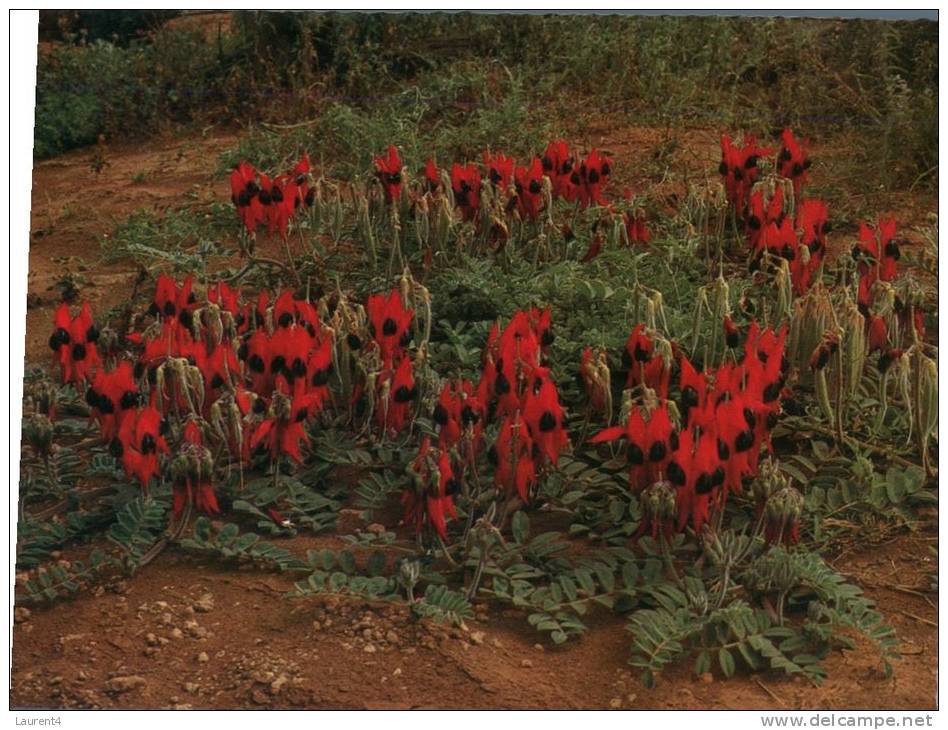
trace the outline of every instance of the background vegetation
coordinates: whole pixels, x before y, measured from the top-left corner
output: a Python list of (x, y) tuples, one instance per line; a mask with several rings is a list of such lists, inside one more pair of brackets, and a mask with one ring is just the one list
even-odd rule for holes
[(580, 128), (604, 116), (634, 124), (690, 125), (745, 129), (765, 135), (788, 124), (815, 136), (852, 135), (854, 162), (867, 182), (895, 185), (934, 180), (937, 151), (937, 23), (926, 21), (904, 22), (698, 17), (428, 14), (236, 13), (230, 23), (168, 27), (162, 14), (100, 11), (82, 14), (60, 13), (44, 19), (44, 37), (52, 39), (40, 52), (37, 94), (35, 155), (40, 158), (94, 142), (100, 132), (115, 138), (146, 134), (171, 124), (313, 123), (342, 154), (352, 132), (370, 132), (377, 119), (433, 134), (441, 150), (456, 156), (478, 152), (501, 125), (509, 151), (518, 153), (544, 118), (563, 119)]

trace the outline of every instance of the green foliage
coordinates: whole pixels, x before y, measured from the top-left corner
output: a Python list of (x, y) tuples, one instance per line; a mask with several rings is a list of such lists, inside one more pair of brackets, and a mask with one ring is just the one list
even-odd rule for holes
[(23, 584), (24, 593), (21, 599), (29, 603), (48, 603), (74, 595), (84, 587), (94, 582), (101, 573), (113, 566), (114, 562), (99, 550), (93, 550), (87, 562), (83, 561), (71, 561), (68, 568), (58, 563), (37, 570), (35, 574)]
[(257, 535), (251, 532), (241, 533), (239, 527), (232, 523), (228, 523), (216, 531), (206, 517), (201, 516), (195, 519), (193, 537), (180, 540), (180, 546), (186, 550), (220, 558), (227, 561), (255, 565), (260, 567), (286, 571), (305, 570), (306, 564), (287, 550), (276, 546), (263, 540)]
[(166, 524), (167, 504), (151, 497), (139, 496), (126, 503), (124, 507), (116, 512), (116, 522), (109, 527), (108, 536), (109, 540), (120, 547), (124, 554), (123, 561), (127, 571), (131, 574), (135, 572), (144, 556), (160, 538)]

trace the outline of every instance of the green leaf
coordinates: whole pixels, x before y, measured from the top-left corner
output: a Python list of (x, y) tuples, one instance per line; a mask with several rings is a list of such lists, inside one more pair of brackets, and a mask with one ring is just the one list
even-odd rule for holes
[(523, 510), (518, 510), (514, 515), (511, 522), (511, 528), (514, 539), (518, 544), (525, 544), (529, 537), (530, 531), (529, 519)]
[(729, 678), (732, 677), (735, 671), (735, 662), (733, 657), (727, 649), (723, 648), (719, 650), (718, 657), (721, 669), (725, 676)]

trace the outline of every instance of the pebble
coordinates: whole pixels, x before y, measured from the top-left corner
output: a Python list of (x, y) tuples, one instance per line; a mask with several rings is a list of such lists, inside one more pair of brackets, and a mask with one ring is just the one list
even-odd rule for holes
[(23, 623), (28, 622), (31, 616), (31, 612), (28, 608), (24, 607), (16, 607), (14, 611), (14, 617), (16, 623)]
[(609, 705), (611, 709), (618, 709), (622, 707), (622, 700), (619, 698), (614, 698), (610, 700)]
[(129, 675), (115, 677), (107, 681), (106, 686), (107, 690), (114, 693), (124, 693), (138, 688), (144, 686), (146, 682), (145, 678), (137, 675)]
[(390, 644), (397, 645), (399, 642), (399, 637), (397, 633), (393, 630), (388, 630), (385, 636), (385, 640)]
[(183, 638), (184, 634), (180, 628), (175, 627), (171, 632), (172, 638), (179, 639)]
[(393, 672), (393, 676), (396, 677), (400, 676), (402, 673), (402, 669), (400, 668), (396, 668)]
[(157, 636), (153, 633), (147, 633), (145, 638), (146, 642), (149, 646), (156, 646), (159, 644), (159, 640)]
[(521, 662), (521, 667), (528, 668), (532, 668), (533, 666), (533, 662), (529, 659), (523, 659)]
[(714, 680), (712, 672), (706, 672), (701, 674), (699, 678), (702, 683), (710, 684)]
[(196, 693), (199, 689), (199, 685), (193, 682), (188, 682), (184, 684), (184, 690), (192, 694)]
[(279, 693), (288, 680), (285, 674), (281, 674), (278, 678), (271, 683), (270, 687), (272, 694), (279, 694)]
[(482, 631), (473, 631), (470, 635), (470, 640), (475, 644), (480, 645), (484, 643), (485, 639), (485, 633)]
[(312, 623), (312, 627), (314, 631), (318, 632), (322, 630), (322, 626), (319, 621), (313, 621)]
[(214, 601), (212, 593), (205, 593), (192, 605), (195, 612), (202, 613), (207, 613), (213, 610), (214, 606)]
[(209, 661), (209, 655), (205, 652), (200, 652), (196, 658), (197, 662), (201, 663), (205, 663)]
[(255, 689), (252, 693), (251, 697), (252, 701), (256, 704), (263, 705), (269, 704), (270, 700), (267, 694), (263, 690), (259, 689)]
[(372, 644), (366, 644), (363, 649), (363, 652), (368, 653), (374, 653), (377, 651), (376, 647)]
[(533, 645), (534, 649), (541, 652), (545, 651), (545, 649), (543, 645), (539, 643), (537, 643)]

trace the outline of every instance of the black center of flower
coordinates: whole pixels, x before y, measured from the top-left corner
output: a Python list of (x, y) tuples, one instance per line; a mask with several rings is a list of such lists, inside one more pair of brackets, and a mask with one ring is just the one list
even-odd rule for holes
[(726, 176), (728, 172), (728, 167), (726, 162), (722, 160), (719, 165), (718, 171), (721, 176)]
[(121, 441), (117, 438), (113, 438), (109, 444), (109, 451), (112, 456), (117, 459), (122, 457), (124, 451), (124, 447)]
[(126, 411), (135, 407), (139, 404), (139, 394), (134, 391), (126, 391), (122, 396), (120, 400), (120, 407)]
[(170, 317), (174, 316), (176, 309), (174, 302), (168, 301), (164, 305), (162, 309), (164, 315)]
[(242, 361), (246, 361), (248, 354), (248, 346), (246, 342), (242, 342), (239, 346), (237, 352), (238, 359)]
[(895, 260), (900, 260), (900, 250), (898, 244), (894, 240), (890, 240), (886, 245), (884, 251), (886, 256)]
[(257, 354), (255, 354), (249, 357), (248, 364), (252, 372), (263, 373), (265, 369), (265, 364), (261, 356)]
[(541, 186), (538, 180), (531, 180), (529, 184), (529, 189), (530, 193), (535, 195), (541, 193)]
[(557, 425), (557, 420), (554, 414), (550, 411), (544, 411), (539, 421), (539, 425), (541, 432), (549, 432), (554, 430)]
[(396, 173), (391, 173), (387, 175), (387, 179), (388, 183), (392, 185), (398, 185), (401, 181), (401, 172), (394, 172)]
[(600, 179), (600, 174), (597, 170), (593, 169), (588, 172), (588, 176), (587, 176), (589, 183), (594, 184), (598, 183)]
[(479, 417), (478, 413), (468, 405), (466, 405), (462, 408), (461, 415), (462, 423), (467, 426), (478, 421)]
[(403, 385), (398, 387), (395, 393), (394, 399), (396, 403), (405, 403), (410, 401), (415, 398), (417, 391), (415, 387), (409, 388)]
[(793, 177), (797, 177), (803, 174), (804, 170), (803, 165), (799, 163), (795, 163), (792, 168), (791, 174)]
[(383, 336), (392, 336), (396, 334), (397, 330), (397, 325), (394, 319), (390, 318), (386, 318), (383, 323)]
[(271, 201), (270, 193), (264, 190), (260, 190), (259, 195), (259, 199), (262, 205), (269, 205)]
[(263, 414), (266, 410), (266, 404), (262, 398), (257, 398), (254, 402), (253, 407), (253, 411), (257, 414)]
[(436, 424), (443, 426), (447, 424), (449, 417), (447, 411), (442, 404), (439, 403), (434, 407), (433, 418)]
[(236, 205), (239, 207), (245, 207), (249, 206), (251, 200), (251, 196), (246, 190), (242, 190), (238, 195), (236, 199)]
[(302, 408), (296, 413), (295, 422), (301, 422), (307, 419), (308, 413), (306, 408)]
[(555, 336), (551, 329), (546, 329), (543, 333), (541, 337), (541, 345), (545, 347), (549, 346), (554, 342)]
[(218, 389), (224, 385), (224, 381), (220, 374), (215, 373), (212, 378), (210, 384), (213, 389)]
[(499, 397), (509, 392), (510, 392), (510, 383), (506, 376), (501, 371), (497, 375), (495, 383), (495, 392)]
[(291, 371), (294, 376), (299, 377), (304, 377), (306, 373), (306, 365), (304, 361), (300, 358), (295, 358), (291, 365)]
[(94, 408), (98, 406), (99, 396), (97, 392), (91, 387), (89, 387), (86, 392), (85, 396), (86, 402), (89, 406)]
[(766, 387), (763, 394), (764, 403), (770, 403), (774, 401), (779, 397), (782, 387), (782, 383), (778, 381)]
[(152, 434), (145, 434), (142, 439), (141, 444), (141, 453), (144, 454), (155, 453), (157, 448), (156, 440)]
[(312, 379), (312, 385), (319, 387), (323, 386), (328, 383), (330, 375), (330, 368), (326, 368), (322, 370), (317, 370)]
[(278, 203), (282, 202), (284, 198), (282, 190), (278, 187), (274, 186), (271, 190), (271, 201), (274, 203)]
[(792, 156), (789, 150), (785, 147), (780, 150), (779, 156), (779, 160), (784, 161), (789, 161)]
[(707, 473), (703, 473), (696, 479), (695, 486), (695, 490), (697, 494), (701, 495), (709, 493), (713, 490), (714, 487), (712, 474)]
[(688, 408), (697, 406), (699, 402), (698, 394), (695, 388), (689, 385), (684, 387), (682, 390), (682, 405)]
[(315, 199), (315, 188), (308, 190), (307, 194), (306, 194), (304, 202), (307, 207), (312, 207)]
[(757, 419), (755, 414), (752, 409), (748, 408), (744, 408), (743, 413), (744, 419), (749, 429), (753, 429), (756, 425)]
[(735, 441), (735, 449), (739, 454), (747, 451), (752, 447), (754, 440), (753, 432), (749, 430), (746, 430), (739, 433)]
[(284, 371), (286, 366), (286, 362), (285, 357), (281, 355), (278, 355), (271, 360), (270, 369), (270, 373), (280, 373)]
[(85, 359), (87, 351), (84, 343), (76, 343), (72, 349), (72, 356), (73, 360), (77, 361), (81, 361)]
[(655, 440), (652, 444), (649, 450), (649, 460), (654, 463), (662, 461), (665, 457), (667, 453), (667, 446), (663, 441)]
[(293, 315), (288, 312), (284, 312), (279, 316), (278, 321), (278, 325), (281, 327), (288, 327), (292, 324), (293, 320)]
[(746, 169), (754, 169), (757, 165), (758, 159), (756, 155), (752, 155), (747, 158), (744, 165)]
[(88, 329), (86, 335), (86, 341), (93, 343), (98, 341), (99, 337), (99, 330), (95, 325), (91, 325)]
[(637, 342), (634, 348), (634, 360), (641, 362), (645, 362), (649, 360), (650, 356), (648, 352)]
[(490, 169), (489, 177), (490, 181), (495, 185), (499, 184), (502, 179), (500, 175), (495, 168)]
[(684, 486), (687, 480), (687, 476), (683, 469), (675, 460), (669, 463), (666, 469), (666, 475), (671, 483), (679, 487)]
[(186, 329), (190, 329), (193, 325), (193, 314), (190, 310), (182, 309), (179, 315), (179, 321)]
[(721, 461), (725, 461), (729, 458), (730, 454), (730, 450), (727, 444), (722, 439), (718, 439), (717, 443), (717, 447), (718, 457)]
[(738, 332), (734, 331), (728, 331), (726, 334), (726, 343), (729, 348), (737, 348), (739, 344), (739, 336)]
[(542, 168), (547, 171), (552, 170), (554, 165), (548, 156), (543, 156), (542, 161)]
[(627, 459), (629, 464), (637, 466), (644, 464), (644, 455), (642, 450), (636, 443), (629, 443), (627, 450)]
[(69, 332), (63, 328), (57, 328), (50, 337), (49, 344), (50, 348), (56, 351), (63, 345), (69, 344), (70, 340)]
[(360, 338), (356, 335), (352, 333), (347, 335), (347, 343), (351, 350), (357, 350), (361, 349), (362, 344)]
[(452, 496), (456, 494), (460, 491), (460, 487), (459, 483), (456, 479), (452, 478), (447, 480), (444, 487), (445, 495)]

